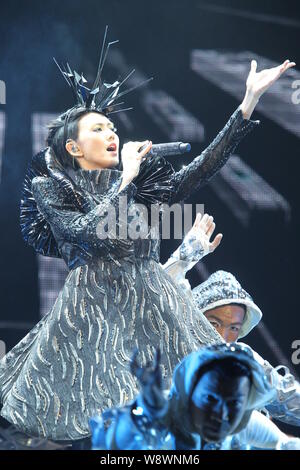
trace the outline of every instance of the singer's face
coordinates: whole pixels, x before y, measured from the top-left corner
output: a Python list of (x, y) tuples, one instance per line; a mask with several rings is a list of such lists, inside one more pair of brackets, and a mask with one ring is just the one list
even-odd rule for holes
[(79, 148), (80, 155), (78, 154), (77, 160), (81, 168), (88, 170), (108, 168), (115, 167), (119, 162), (119, 138), (117, 135), (113, 122), (103, 115), (95, 112), (87, 113), (78, 121), (78, 136), (76, 143)]

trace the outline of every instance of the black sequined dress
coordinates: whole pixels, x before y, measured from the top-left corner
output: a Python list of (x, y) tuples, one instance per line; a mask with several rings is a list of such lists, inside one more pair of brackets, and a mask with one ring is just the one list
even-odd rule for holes
[[(100, 240), (97, 234), (97, 227), (108, 204), (117, 207), (120, 196), (126, 195), (129, 207), (135, 204), (136, 186), (132, 183), (118, 193), (122, 173), (116, 170), (77, 170), (74, 182), (90, 195), (91, 209), (87, 214), (82, 214), (69, 205), (57, 181), (52, 178), (34, 178), (32, 188), (39, 209), (49, 223), (62, 256), (71, 269), (52, 309), (0, 362), (0, 396), (3, 407), (0, 414), (23, 432), (55, 440), (76, 440), (90, 435), (88, 419), (109, 407), (125, 404), (134, 397), (138, 389), (129, 371), (129, 363), (134, 349), (138, 348), (142, 362), (152, 360), (155, 348), (161, 347), (163, 374), (167, 383), (174, 368), (183, 357), (203, 345), (220, 341), (220, 337), (201, 314), (193, 315), (194, 306), (181, 290), (164, 271), (159, 263), (159, 239), (114, 239)], [(255, 126), (256, 122), (244, 120), (238, 108), (211, 145), (185, 168), (173, 174), (172, 183), (175, 190), (169, 203), (182, 201), (207, 180), (225, 163), (243, 136)]]

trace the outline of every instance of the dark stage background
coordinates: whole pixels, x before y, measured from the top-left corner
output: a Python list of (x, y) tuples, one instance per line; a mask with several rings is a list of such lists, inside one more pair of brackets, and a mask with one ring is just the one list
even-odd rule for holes
[[(1, 3), (0, 32), (0, 78), (6, 85), (6, 103), (0, 105), (0, 153), (1, 157), (0, 204), (0, 244), (1, 248), (0, 291), (0, 339), (9, 351), (39, 319), (42, 312), (40, 286), (53, 292), (54, 287), (41, 282), (43, 268), (32, 249), (23, 242), (19, 228), (19, 203), (24, 173), (43, 132), (39, 126), (49, 114), (57, 114), (72, 105), (72, 98), (52, 59), (53, 55), (61, 62), (69, 61), (71, 66), (91, 80), (95, 73), (105, 24), (110, 25), (109, 38), (121, 40), (107, 64), (105, 75), (108, 81), (136, 66), (138, 74), (155, 79), (147, 88), (129, 95), (126, 102), (135, 108), (124, 117), (115, 115), (121, 141), (150, 139), (155, 143), (176, 140), (191, 141), (193, 154), (171, 159), (177, 170), (207, 146), (240, 103), (251, 57), (258, 59), (258, 68), (289, 59), (297, 63), (297, 67), (288, 73), (279, 86), (263, 97), (252, 119), (261, 119), (261, 125), (242, 142), (233, 161), (225, 171), (187, 202), (205, 203), (205, 210), (214, 216), (218, 232), (225, 234), (220, 248), (196, 267), (189, 277), (194, 286), (218, 268), (234, 273), (246, 290), (250, 292), (264, 313), (263, 324), (245, 340), (274, 366), (285, 362), (299, 377), (300, 366), (292, 363), (292, 343), (300, 338), (300, 326), (298, 301), (299, 259), (299, 172), (300, 104), (292, 103), (292, 83), (300, 77), (300, 18), (298, 2), (274, 1), (163, 1), (159, 2), (103, 0), (11, 1)], [(179, 241), (173, 240), (162, 242), (162, 261), (166, 260)], [(297, 430), (290, 428), (290, 432), (296, 436)]]

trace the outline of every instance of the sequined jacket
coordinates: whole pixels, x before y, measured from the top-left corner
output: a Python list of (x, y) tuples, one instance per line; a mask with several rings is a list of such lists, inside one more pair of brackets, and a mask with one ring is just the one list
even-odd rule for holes
[[(84, 190), (90, 205), (89, 213), (82, 213), (72, 205), (68, 201), (58, 182), (50, 177), (35, 177), (32, 182), (32, 189), (38, 208), (50, 225), (62, 257), (70, 269), (89, 263), (96, 257), (110, 260), (112, 256), (134, 260), (141, 257), (152, 257), (159, 263), (159, 240), (153, 238), (149, 235), (143, 239), (132, 240), (121, 238), (112, 238), (100, 239), (98, 230), (99, 225), (106, 215), (108, 208), (113, 206), (118, 214), (120, 196), (127, 196), (128, 207), (134, 203), (136, 193), (139, 189), (132, 182), (119, 192), (121, 183), (122, 173), (116, 170), (77, 170), (74, 181)], [(168, 202), (169, 205), (186, 199), (204, 184), (208, 182), (226, 162), (244, 136), (260, 122), (243, 119), (242, 111), (238, 108), (232, 115), (225, 126), (209, 146), (189, 164), (178, 172), (174, 172), (170, 182), (174, 190)], [(120, 225), (120, 217), (116, 222)]]

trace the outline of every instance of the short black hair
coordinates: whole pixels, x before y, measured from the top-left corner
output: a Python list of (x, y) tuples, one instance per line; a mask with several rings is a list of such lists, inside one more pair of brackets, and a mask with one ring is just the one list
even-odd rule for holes
[(80, 167), (76, 159), (71, 157), (65, 147), (66, 141), (68, 139), (76, 140), (78, 137), (78, 121), (85, 115), (94, 112), (105, 116), (105, 114), (93, 109), (88, 109), (81, 106), (70, 109), (49, 123), (48, 127), (48, 135), (45, 143), (53, 149), (56, 157), (65, 169), (70, 168), (79, 169)]

